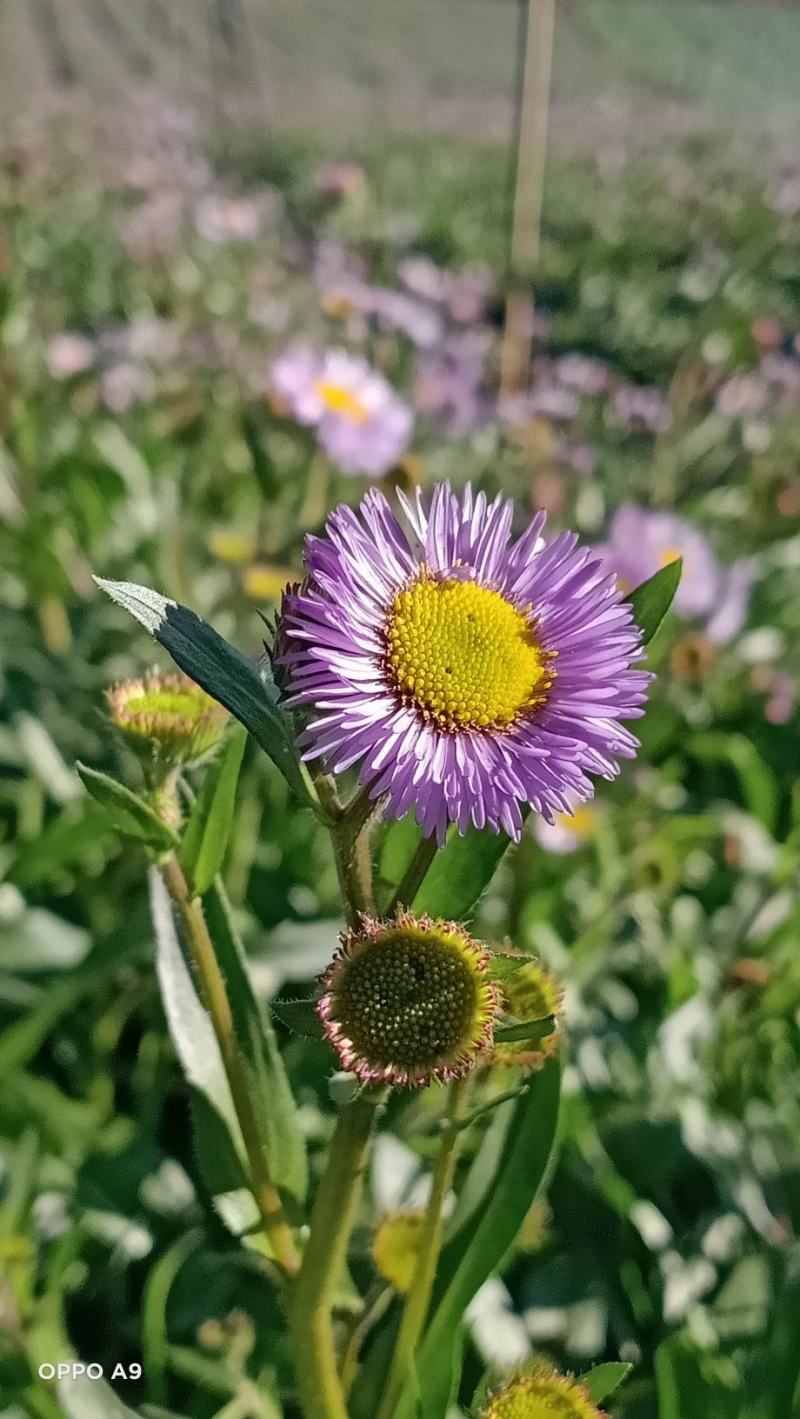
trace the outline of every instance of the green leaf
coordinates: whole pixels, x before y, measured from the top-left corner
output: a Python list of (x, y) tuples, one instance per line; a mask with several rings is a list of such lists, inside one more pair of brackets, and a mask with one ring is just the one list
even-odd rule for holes
[(727, 763), (737, 775), (747, 809), (769, 832), (775, 833), (780, 795), (779, 787), (774, 772), (761, 756), (752, 741), (743, 734), (709, 731), (695, 736), (688, 742), (688, 753), (706, 763)]
[(129, 789), (112, 778), (79, 762), (76, 767), (83, 784), (95, 800), (105, 808), (119, 832), (156, 848), (165, 850), (175, 846), (178, 840), (176, 834), (163, 822), (149, 805)]
[[(307, 1186), (305, 1147), (297, 1123), (295, 1105), (271, 1025), (261, 1011), (250, 984), (242, 952), (221, 887), (217, 884), (203, 899), (207, 922), (227, 991), (248, 1082), (275, 1184), (293, 1197), (302, 1200)], [(157, 869), (150, 870), (151, 904), (157, 939), (157, 970), (171, 1036), (189, 1083), (198, 1090), (227, 1129), (235, 1155), (247, 1177), (246, 1154), (216, 1037), (187, 965), (176, 933), (170, 900)]]
[(4, 970), (24, 975), (55, 971), (69, 972), (85, 960), (91, 945), (91, 938), (88, 932), (42, 908), (24, 908), (18, 915), (4, 922), (0, 917), (0, 959)]
[(229, 904), (221, 883), (217, 881), (203, 899), (207, 922), (227, 988), (237, 1036), (241, 1046), (262, 1136), (266, 1141), (271, 1173), (277, 1186), (299, 1202), (305, 1198), (308, 1181), (306, 1150), (299, 1124), (296, 1106), (268, 1011), (257, 1000), (249, 977), (244, 952), (233, 922)]
[(633, 610), (633, 616), (642, 633), (645, 646), (652, 640), (671, 605), (680, 582), (683, 566), (682, 558), (678, 558), (662, 568), (651, 577), (636, 588), (627, 599)]
[(585, 1387), (593, 1403), (600, 1403), (616, 1391), (624, 1381), (633, 1369), (632, 1364), (621, 1362), (607, 1362), (594, 1367), (589, 1371), (579, 1376), (579, 1383)]
[(386, 826), (382, 838), (378, 855), (377, 874), (379, 882), (384, 888), (387, 900), (391, 899), (411, 862), (421, 839), (421, 832), (413, 812), (400, 819), (391, 820)]
[(246, 740), (246, 734), (238, 725), (236, 730), (229, 736), (220, 755), (211, 763), (191, 811), (182, 839), (178, 855), (181, 866), (193, 892), (201, 896), (210, 888), (222, 866), (234, 817), (236, 791)]
[(159, 1399), (166, 1398), (166, 1377), (168, 1357), (167, 1306), (172, 1286), (183, 1264), (202, 1239), (202, 1232), (193, 1230), (179, 1237), (160, 1257), (149, 1272), (144, 1288), (141, 1313), (142, 1359), (150, 1396)]
[(122, 1402), (104, 1379), (90, 1379), (84, 1376), (64, 1378), (57, 1382), (57, 1395), (60, 1406), (67, 1419), (141, 1419), (140, 1415)]
[(102, 854), (108, 855), (108, 848), (118, 852), (118, 837), (115, 833), (107, 811), (94, 801), (83, 798), (79, 803), (69, 805), (56, 817), (51, 820), (36, 837), (18, 844), (17, 853), (7, 870), (6, 879), (24, 891), (53, 880), (63, 872), (75, 867), (86, 870), (87, 862)]
[(797, 1256), (789, 1261), (796, 1269), (776, 1301), (766, 1341), (755, 1355), (746, 1377), (745, 1389), (747, 1400), (740, 1419), (799, 1419), (800, 1407), (800, 1276), (797, 1272)]
[(225, 640), (193, 611), (154, 591), (136, 584), (95, 578), (97, 584), (119, 605), (130, 613), (169, 653), (181, 669), (240, 721), (274, 762), (299, 797), (307, 806), (318, 807), (309, 777), (296, 752), (292, 721), (278, 703), (275, 689), (254, 663)]
[(470, 828), (464, 837), (452, 830), (443, 850), (437, 854), (413, 902), (413, 911), (456, 920), (465, 918), (488, 886), (502, 858), (512, 841), (506, 833), (495, 834), (486, 830)]
[(149, 876), (151, 909), (156, 938), (156, 970), (171, 1038), (189, 1084), (203, 1096), (228, 1130), (236, 1156), (243, 1161), (246, 1155), (220, 1051), (209, 1016), (199, 996), (179, 940), (169, 896), (158, 869), (151, 867)]
[[(654, 1360), (659, 1419), (686, 1419), (697, 1414), (704, 1419), (743, 1419), (741, 1385), (734, 1363), (729, 1356), (700, 1349), (681, 1334), (670, 1337), (658, 1346)], [(747, 1419), (768, 1419), (769, 1411), (758, 1409)], [(794, 1419), (789, 1410), (781, 1411), (781, 1419)]]
[(236, 1151), (236, 1144), (225, 1122), (200, 1090), (189, 1086), (193, 1149), (197, 1167), (216, 1211), (231, 1234), (240, 1238), (250, 1232), (258, 1230), (260, 1223), (258, 1208), (245, 1174), (246, 1162)]
[[(520, 1230), (544, 1178), (556, 1134), (560, 1089), (560, 1068), (554, 1058), (545, 1065), (522, 1096), (498, 1109), (489, 1131), (496, 1145), (490, 1151), (488, 1136), (476, 1159), (468, 1207), (457, 1210), (456, 1224), (442, 1252), (430, 1317), (416, 1359), (424, 1413), (444, 1419), (454, 1382), (455, 1358), (465, 1311), (481, 1286), (502, 1264)], [(396, 1419), (412, 1419), (414, 1398), (407, 1389), (397, 1411)]]
[(555, 1027), (554, 1017), (549, 1017), (545, 1019), (518, 1023), (497, 1029), (495, 1033), (495, 1039), (498, 1043), (522, 1041), (535, 1045), (541, 1042), (545, 1038), (552, 1034)]
[(276, 1000), (272, 1002), (273, 1012), (284, 1025), (294, 1033), (309, 1038), (324, 1038), (324, 1031), (316, 1007), (316, 999), (312, 997), (300, 999)]

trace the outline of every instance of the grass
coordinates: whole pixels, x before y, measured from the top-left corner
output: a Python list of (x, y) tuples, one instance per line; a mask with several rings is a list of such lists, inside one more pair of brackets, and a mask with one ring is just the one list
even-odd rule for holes
[[(505, 139), (509, 126), (518, 31), (518, 6), (510, 0), (237, 0), (227, 38), (207, 0), (126, 0), (37, 0), (36, 5), (0, 4), (0, 84), (7, 104), (17, 107), (31, 85), (63, 72), (66, 51), (79, 88), (111, 96), (127, 81), (157, 80), (210, 105), (243, 100), (269, 123), (332, 132), (334, 138), (375, 126), (465, 133), (474, 138)], [(800, 51), (800, 13), (789, 10), (691, 0), (560, 0), (555, 59), (554, 94), (570, 119), (596, 138), (598, 114), (621, 108), (648, 117), (648, 127), (657, 127), (664, 107), (689, 105), (695, 122), (713, 126), (738, 120), (758, 128), (794, 107)]]

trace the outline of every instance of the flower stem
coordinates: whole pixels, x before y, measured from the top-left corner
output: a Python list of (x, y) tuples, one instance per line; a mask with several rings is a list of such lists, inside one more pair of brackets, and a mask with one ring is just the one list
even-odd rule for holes
[(391, 1419), (409, 1376), (410, 1365), (427, 1316), (442, 1244), (444, 1225), (443, 1207), (452, 1183), (460, 1134), (459, 1116), (467, 1081), (462, 1079), (454, 1082), (450, 1087), (444, 1128), (432, 1175), (432, 1186), (420, 1240), (418, 1260), (403, 1312), (382, 1400), (376, 1419)]
[(361, 914), (375, 914), (372, 861), (370, 843), (371, 816), (378, 806), (363, 795), (359, 795), (353, 806), (353, 810), (345, 813), (331, 831), (341, 891), (347, 916), (351, 925), (355, 924)]
[(199, 899), (192, 897), (183, 872), (174, 853), (161, 860), (160, 871), (167, 890), (183, 921), (192, 961), (204, 1001), (216, 1035), (249, 1162), (252, 1188), (264, 1228), (276, 1259), (286, 1273), (292, 1275), (298, 1271), (299, 1261), (291, 1231), (286, 1220), (278, 1191), (272, 1180), (236, 1035), (232, 1012), (226, 988)]
[(400, 907), (410, 907), (434, 859), (437, 849), (437, 842), (434, 836), (422, 838), (400, 883), (388, 910), (389, 916)]
[(338, 1371), (330, 1304), (345, 1263), (348, 1243), (360, 1201), (370, 1139), (377, 1107), (383, 1098), (383, 1091), (366, 1091), (341, 1111), (331, 1146), (327, 1168), (318, 1189), (311, 1220), (309, 1237), (300, 1270), (293, 1284), (289, 1314), (298, 1387), (305, 1419), (347, 1419), (347, 1407)]

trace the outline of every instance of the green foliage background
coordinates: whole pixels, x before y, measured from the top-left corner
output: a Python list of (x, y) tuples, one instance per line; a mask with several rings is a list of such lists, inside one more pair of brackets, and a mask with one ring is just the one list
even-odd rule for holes
[[(190, 1092), (167, 1027), (155, 973), (144, 853), (119, 837), (72, 767), (76, 760), (137, 786), (136, 767), (115, 742), (101, 711), (105, 686), (154, 662), (153, 642), (93, 586), (91, 574), (150, 585), (192, 607), (254, 660), (281, 582), (298, 573), (303, 536), (335, 498), (355, 502), (362, 488), (334, 471), (322, 493), (307, 481), (313, 448), (270, 408), (262, 390), (270, 356), (292, 336), (341, 341), (341, 319), (322, 310), (309, 272), (320, 241), (355, 250), (373, 282), (395, 285), (403, 256), (422, 253), (447, 270), (485, 261), (499, 280), (486, 319), (495, 342), (502, 315), (506, 152), (453, 137), (374, 138), (347, 149), (364, 163), (365, 183), (339, 203), (325, 200), (314, 180), (320, 146), (314, 137), (241, 128), (182, 135), (179, 122), (148, 152), (141, 107), (98, 147), (74, 113), (23, 131), (0, 154), (0, 827), (0, 1414), (90, 1415), (88, 1392), (59, 1400), (35, 1369), (71, 1351), (105, 1365), (141, 1363), (145, 1377), (115, 1385), (123, 1401), (149, 1416), (279, 1416), (277, 1395), (293, 1391), (280, 1306), (260, 1256), (234, 1239), (213, 1199), (233, 1181), (219, 1177), (220, 1140), (192, 1141)], [(678, 509), (708, 533), (723, 560), (754, 557), (758, 573), (745, 635), (687, 671), (687, 628), (672, 614), (650, 649), (658, 676), (638, 764), (601, 792), (595, 827), (574, 853), (554, 855), (528, 831), (473, 910), (477, 933), (540, 953), (566, 985), (568, 1036), (558, 1158), (546, 1183), (546, 1206), (506, 1260), (501, 1308), (487, 1329), (528, 1342), (571, 1370), (622, 1357), (635, 1372), (609, 1404), (618, 1419), (783, 1419), (798, 1409), (796, 1239), (800, 1218), (800, 1099), (797, 712), (775, 724), (764, 714), (777, 671), (796, 676), (800, 619), (800, 404), (769, 387), (753, 418), (721, 413), (713, 392), (730, 374), (762, 370), (756, 321), (776, 320), (788, 345), (800, 327), (800, 241), (795, 213), (777, 200), (786, 172), (745, 169), (725, 144), (675, 139), (631, 163), (560, 156), (550, 167), (537, 298), (543, 351), (598, 356), (621, 382), (657, 387), (672, 418), (661, 435), (619, 427), (601, 399), (585, 399), (568, 434), (595, 451), (590, 476), (569, 469), (547, 418), (514, 437), (496, 423), (459, 437), (419, 418), (414, 475), (509, 492), (524, 509), (550, 498), (557, 519), (598, 540), (614, 507), (626, 499)], [(251, 739), (246, 748), (223, 877), (260, 1000), (303, 994), (332, 953), (339, 924), (335, 869), (325, 836)], [(129, 238), (132, 216), (164, 186), (190, 191), (196, 160), (213, 192), (268, 199), (257, 242), (209, 241), (188, 212), (167, 251), (136, 248)], [(276, 1021), (315, 1175), (331, 1126), (330, 1054), (320, 1040), (292, 1034)], [(412, 1180), (431, 1155), (429, 1096), (394, 1099), (388, 1125), (404, 1152), (377, 1160), (371, 1186), (378, 1210), (398, 1155)], [(619, 62), (656, 63), (661, 7), (642, 2), (635, 23), (610, 29)], [(95, 364), (65, 379), (48, 374), (48, 342), (65, 329), (102, 341)], [(369, 330), (366, 345), (400, 389), (409, 389), (412, 353), (405, 337)], [(104, 403), (102, 372), (122, 362), (140, 373), (140, 394), (122, 411)], [(493, 1354), (477, 1321), (466, 1340), (465, 1410)], [(748, 53), (760, 24), (751, 12), (727, 26), (720, 52)], [(782, 73), (795, 15), (770, 20), (771, 74)], [(132, 354), (124, 332), (149, 325), (171, 333), (153, 352)], [(365, 1217), (352, 1265), (362, 1286), (373, 1279)], [(605, 24), (623, 0), (584, 1), (585, 24)], [(138, 144), (164, 181), (121, 165)], [(704, 89), (707, 70), (686, 64), (682, 39), (681, 83)], [(387, 882), (398, 875), (399, 836), (383, 845)], [(710, 5), (693, 20), (698, 56), (710, 31)], [(466, 1158), (496, 1144), (480, 1127), (471, 1136)], [(758, 104), (763, 80), (752, 72), (748, 101)]]

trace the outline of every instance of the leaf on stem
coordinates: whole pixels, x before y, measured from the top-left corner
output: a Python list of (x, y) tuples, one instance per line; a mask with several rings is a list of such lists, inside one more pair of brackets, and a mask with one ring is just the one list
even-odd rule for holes
[(242, 946), (234, 926), (229, 904), (221, 883), (217, 881), (203, 899), (207, 922), (227, 988), (237, 1037), (240, 1045), (262, 1136), (266, 1141), (271, 1174), (277, 1186), (297, 1201), (304, 1200), (308, 1181), (306, 1152), (295, 1103), (268, 1011), (256, 998), (250, 979)]
[(444, 847), (436, 856), (412, 904), (415, 913), (457, 920), (465, 918), (488, 886), (503, 856), (512, 842), (506, 833), (495, 834), (487, 831), (470, 828), (464, 837), (452, 830)]
[(201, 897), (209, 890), (222, 866), (234, 817), (236, 791), (246, 740), (246, 733), (238, 726), (227, 739), (221, 752), (208, 769), (199, 793), (194, 803), (185, 828), (178, 853), (178, 859), (192, 891)]
[(275, 689), (259, 671), (258, 666), (225, 640), (196, 613), (151, 589), (134, 584), (95, 578), (97, 584), (117, 604), (127, 611), (167, 650), (179, 667), (245, 726), (280, 770), (294, 791), (307, 806), (317, 807), (308, 776), (296, 753), (292, 721), (278, 703)]
[(155, 848), (166, 850), (175, 846), (178, 841), (176, 835), (146, 802), (129, 789), (109, 776), (78, 762), (77, 771), (88, 792), (106, 811), (119, 832)]
[(683, 566), (682, 558), (678, 558), (663, 567), (651, 577), (636, 588), (627, 599), (632, 608), (634, 620), (641, 630), (644, 644), (647, 645), (652, 640), (671, 605), (680, 582)]
[[(550, 1059), (522, 1094), (498, 1107), (461, 1190), (438, 1268), (437, 1285), (425, 1334), (415, 1357), (419, 1408), (426, 1419), (444, 1419), (453, 1391), (464, 1313), (476, 1293), (492, 1273), (500, 1269), (517, 1236), (544, 1177), (556, 1133), (560, 1088), (560, 1069), (557, 1059)], [(372, 1419), (379, 1398), (392, 1348), (390, 1324), (386, 1326), (369, 1353), (352, 1395), (353, 1419)], [(396, 1411), (396, 1419), (416, 1419), (414, 1387), (408, 1385)]]
[(578, 1377), (578, 1382), (585, 1387), (592, 1402), (596, 1404), (601, 1402), (614, 1393), (624, 1381), (633, 1369), (632, 1364), (623, 1362), (607, 1362), (596, 1366)]

